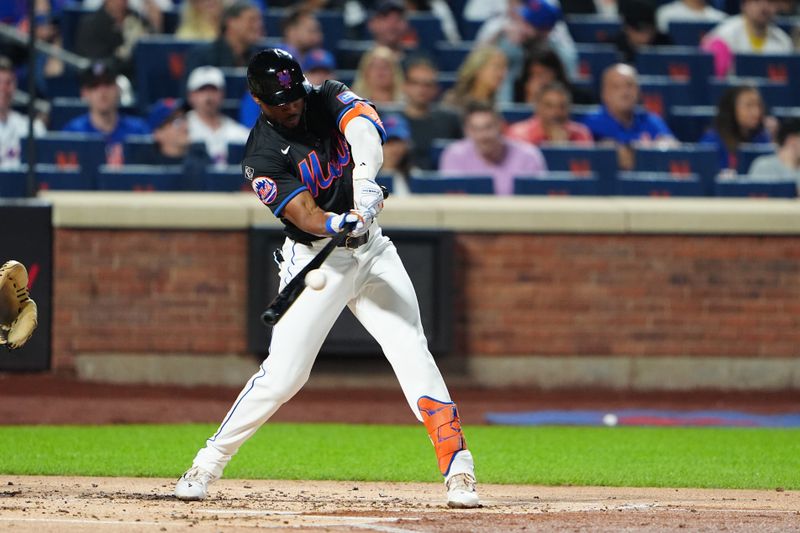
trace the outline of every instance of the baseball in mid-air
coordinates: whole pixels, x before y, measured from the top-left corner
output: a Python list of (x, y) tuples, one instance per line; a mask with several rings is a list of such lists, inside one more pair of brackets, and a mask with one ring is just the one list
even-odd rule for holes
[(305, 278), (305, 282), (306, 286), (314, 290), (320, 290), (324, 288), (326, 284), (326, 277), (325, 273), (318, 269), (307, 272)]
[(611, 427), (616, 426), (618, 422), (618, 416), (612, 413), (608, 413), (603, 416), (602, 421), (604, 425)]

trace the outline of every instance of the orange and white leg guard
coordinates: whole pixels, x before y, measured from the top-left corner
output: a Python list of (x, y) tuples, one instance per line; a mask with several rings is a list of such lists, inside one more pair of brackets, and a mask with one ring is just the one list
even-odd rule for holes
[(440, 470), (443, 476), (447, 476), (456, 454), (460, 451), (468, 449), (462, 433), (461, 422), (454, 402), (442, 402), (426, 396), (419, 398), (417, 405), (436, 452)]

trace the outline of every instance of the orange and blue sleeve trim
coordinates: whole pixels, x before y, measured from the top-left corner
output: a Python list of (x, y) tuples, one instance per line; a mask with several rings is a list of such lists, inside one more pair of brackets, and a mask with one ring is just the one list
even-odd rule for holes
[(381, 120), (375, 109), (368, 103), (364, 101), (356, 101), (341, 111), (337, 119), (337, 125), (339, 130), (343, 135), (347, 125), (352, 119), (360, 116), (372, 122), (378, 131), (383, 144), (387, 138), (386, 133)]

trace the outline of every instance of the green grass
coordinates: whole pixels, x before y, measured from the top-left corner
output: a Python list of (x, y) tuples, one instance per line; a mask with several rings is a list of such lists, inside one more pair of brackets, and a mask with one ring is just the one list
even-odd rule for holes
[[(518, 427), (482, 426), (466, 428), (468, 443), (475, 456), (479, 481), (498, 483), (674, 487), (773, 488), (800, 489), (800, 430), (791, 429)], [(435, 481), (440, 479), (431, 445), (422, 426), (394, 426), (323, 424), (275, 424), (266, 424), (242, 449), (226, 470), (226, 478)], [(215, 425), (181, 425), (55, 426), (0, 426), (0, 474), (177, 477), (188, 466), (197, 450), (215, 429)]]

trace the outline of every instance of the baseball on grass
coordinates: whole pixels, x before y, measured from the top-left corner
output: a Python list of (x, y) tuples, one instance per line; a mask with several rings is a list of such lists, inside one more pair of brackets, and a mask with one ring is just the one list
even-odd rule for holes
[(612, 427), (617, 425), (618, 421), (618, 416), (612, 413), (608, 413), (603, 416), (602, 421), (604, 425)]
[(305, 282), (306, 286), (314, 290), (320, 290), (324, 288), (326, 284), (326, 276), (323, 272), (318, 269), (307, 272), (305, 278)]

